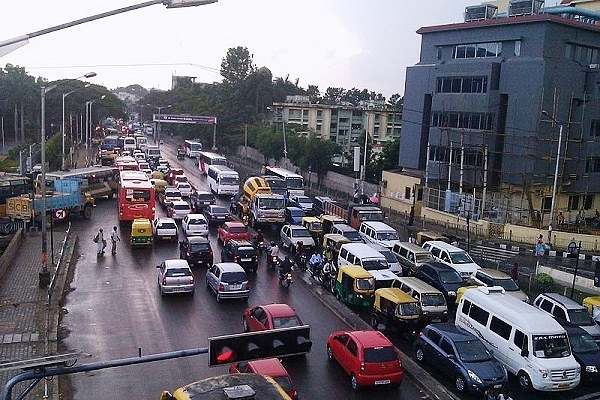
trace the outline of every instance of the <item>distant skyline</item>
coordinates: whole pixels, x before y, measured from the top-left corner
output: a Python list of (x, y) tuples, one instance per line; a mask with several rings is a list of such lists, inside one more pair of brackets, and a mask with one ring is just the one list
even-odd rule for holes
[[(329, 87), (365, 89), (383, 94), (388, 100), (395, 92), (403, 95), (406, 68), (419, 62), (421, 37), (416, 32), (419, 27), (462, 22), (465, 7), (482, 3), (474, 0), (431, 0), (416, 2), (393, 0), (302, 0), (220, 0), (216, 3), (192, 8), (168, 9), (160, 4), (90, 22), (33, 38), (24, 46), (0, 58), (0, 67), (10, 64), (24, 67), (30, 75), (53, 80), (79, 77), (90, 70), (99, 74), (88, 81), (111, 89), (136, 84), (146, 88), (171, 89), (171, 75), (195, 76), (197, 82), (221, 82), (220, 65), (229, 48), (240, 46), (249, 48), (256, 66), (270, 68), (274, 78), (289, 76), (289, 80), (304, 88), (316, 84), (322, 93)], [(23, 0), (3, 4), (0, 28), (0, 42), (9, 39), (79, 19), (144, 2), (116, 0)], [(546, 5), (553, 6), (560, 0), (553, 0)]]

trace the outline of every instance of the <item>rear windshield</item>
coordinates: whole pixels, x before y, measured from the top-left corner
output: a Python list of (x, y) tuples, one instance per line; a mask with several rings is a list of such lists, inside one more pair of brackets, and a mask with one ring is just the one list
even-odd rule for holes
[(199, 243), (195, 244), (191, 244), (190, 247), (191, 251), (196, 252), (204, 251), (208, 251), (210, 247), (209, 244), (210, 243)]
[(293, 229), (293, 237), (311, 237), (310, 233), (307, 230), (303, 229)]
[(364, 361), (373, 363), (378, 362), (386, 362), (395, 361), (399, 359), (398, 355), (392, 346), (383, 346), (379, 347), (365, 348), (364, 351)]
[(166, 191), (165, 194), (166, 197), (181, 197), (181, 193), (178, 191)]
[(242, 247), (238, 249), (238, 254), (243, 257), (244, 256), (253, 256), (257, 255), (257, 252), (254, 248), (250, 247)]
[(212, 201), (213, 197), (212, 195), (208, 194), (198, 194), (197, 196), (198, 200), (203, 201)]
[(588, 326), (595, 325), (594, 321), (591, 318), (586, 308), (579, 309), (570, 309), (567, 311), (569, 316), (570, 322), (576, 325), (581, 326)]
[(228, 228), (230, 229), (228, 230), (233, 233), (243, 233), (247, 232), (247, 228), (245, 227), (234, 227), (236, 226)]
[(421, 295), (421, 304), (424, 306), (442, 306), (446, 305), (445, 299), (441, 293), (426, 293)]
[(172, 269), (167, 269), (166, 274), (167, 277), (177, 277), (190, 276), (191, 272), (189, 268), (170, 268)]
[(434, 260), (433, 256), (430, 254), (417, 254), (416, 257), (416, 262), (419, 263), (423, 263)]
[(185, 204), (176, 204), (172, 207), (176, 210), (188, 210), (190, 209), (189, 205)]
[(222, 274), (221, 281), (227, 283), (242, 283), (246, 281), (247, 277), (245, 273), (241, 271), (237, 272), (226, 272)]
[(299, 326), (302, 324), (297, 316), (286, 316), (284, 317), (274, 317), (273, 320), (273, 326), (275, 329), (280, 328), (286, 328)]
[(226, 208), (222, 207), (214, 207), (210, 209), (211, 212), (216, 214), (217, 213), (226, 213), (229, 211)]
[(176, 229), (176, 224), (171, 222), (164, 222), (159, 225), (159, 228), (164, 229)]
[(206, 224), (206, 221), (204, 219), (196, 218), (190, 218), (187, 224), (198, 225)]

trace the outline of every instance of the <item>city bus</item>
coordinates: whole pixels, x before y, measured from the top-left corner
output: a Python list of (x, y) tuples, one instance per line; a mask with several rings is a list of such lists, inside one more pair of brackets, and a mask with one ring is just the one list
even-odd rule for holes
[(0, 217), (4, 217), (7, 215), (6, 210), (6, 202), (7, 198), (19, 196), (23, 194), (27, 194), (33, 191), (33, 187), (30, 178), (22, 176), (3, 173), (0, 173)]
[(215, 153), (207, 152), (200, 152), (198, 165), (201, 172), (206, 176), (208, 169), (211, 165), (227, 165), (227, 159), (223, 156), (219, 155)]
[(304, 185), (304, 178), (300, 175), (287, 170), (283, 168), (268, 166), (270, 167), (266, 167), (266, 175), (273, 175), (281, 178), (285, 180), (288, 192), (288, 197), (299, 196), (305, 196)]
[(122, 171), (120, 178), (118, 193), (118, 215), (119, 221), (132, 221), (137, 218), (146, 218), (153, 220), (155, 216), (155, 190), (152, 184), (144, 173), (137, 171)]
[(194, 140), (185, 140), (185, 146), (186, 156), (190, 158), (198, 158), (202, 149), (202, 145), (201, 143)]
[(79, 178), (83, 180), (82, 191), (87, 192), (95, 199), (106, 196), (110, 199), (117, 193), (118, 187), (119, 171), (116, 167), (100, 166), (95, 166), (83, 168), (73, 169), (65, 171), (46, 172), (46, 186), (52, 186), (51, 181), (55, 180)]
[(211, 192), (220, 195), (234, 195), (238, 193), (239, 189), (239, 174), (234, 170), (224, 165), (212, 165), (208, 168), (207, 179), (207, 184)]
[(123, 141), (117, 136), (106, 136), (100, 144), (99, 151), (99, 156), (101, 160), (101, 165), (109, 166), (113, 164), (115, 158), (118, 157), (123, 146)]
[(139, 165), (135, 158), (134, 158), (130, 156), (120, 156), (122, 157), (117, 157), (114, 161), (114, 166), (120, 171), (128, 170), (131, 171), (139, 171), (140, 169)]

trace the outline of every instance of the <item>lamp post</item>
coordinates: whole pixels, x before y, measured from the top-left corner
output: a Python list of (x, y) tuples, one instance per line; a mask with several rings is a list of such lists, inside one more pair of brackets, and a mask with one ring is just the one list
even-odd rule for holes
[[(86, 102), (86, 144), (85, 148), (86, 152), (86, 167), (89, 166), (89, 150), (91, 146), (91, 140), (92, 118), (92, 104), (99, 99), (95, 99)], [(100, 100), (104, 99), (107, 95), (101, 95)]]
[(558, 122), (553, 116), (550, 116), (548, 112), (542, 109), (542, 114), (550, 118), (554, 123), (559, 125), (559, 134), (556, 160), (554, 177), (551, 203), (549, 224), (548, 225), (548, 237), (547, 242), (550, 246), (552, 242), (552, 234), (553, 226), (554, 212), (556, 200), (556, 195), (558, 179), (559, 169), (559, 165), (562, 142), (563, 128), (563, 124)]
[(160, 121), (161, 111), (162, 109), (166, 109), (172, 107), (172, 105), (162, 106), (155, 106), (151, 104), (146, 104), (146, 106), (152, 107), (157, 109), (158, 113), (156, 114), (158, 115), (157, 120), (158, 118), (154, 139), (156, 144), (157, 143), (160, 147), (160, 134), (161, 126)]
[[(62, 127), (61, 131), (62, 135), (62, 158), (61, 169), (65, 171), (65, 138), (66, 134), (65, 129), (65, 99), (68, 95), (73, 93), (77, 91), (90, 86), (90, 84), (86, 84), (84, 87), (75, 89), (65, 93), (63, 93), (62, 98)], [(94, 72), (89, 72), (81, 77), (90, 78), (98, 75)]]

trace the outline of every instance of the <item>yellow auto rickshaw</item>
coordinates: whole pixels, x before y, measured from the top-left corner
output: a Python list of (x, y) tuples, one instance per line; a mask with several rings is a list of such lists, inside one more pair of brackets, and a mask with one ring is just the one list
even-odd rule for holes
[(334, 264), (337, 265), (337, 259), (340, 249), (343, 244), (352, 242), (347, 238), (340, 234), (327, 233), (323, 235), (322, 246), (325, 256), (329, 259), (333, 260)]
[(323, 228), (319, 218), (306, 216), (301, 219), (301, 225), (305, 227), (309, 232), (313, 238), (317, 247), (320, 242), (321, 244), (321, 240), (323, 233)]
[(393, 286), (393, 288), (380, 288), (375, 291), (374, 298), (371, 321), (371, 325), (374, 329), (378, 329), (382, 324), (387, 329), (412, 334), (416, 333), (419, 327), (421, 309), (417, 300), (400, 289)]
[(159, 193), (164, 193), (166, 188), (168, 184), (167, 181), (160, 179), (151, 178), (150, 181), (153, 186), (157, 195)]
[(345, 224), (346, 222), (344, 219), (338, 216), (334, 215), (327, 214), (323, 214), (320, 218), (321, 224), (322, 224), (322, 228), (324, 233), (328, 233), (331, 232), (331, 229), (333, 225), (338, 224)]
[(152, 228), (150, 220), (146, 218), (138, 218), (133, 220), (131, 230), (131, 247), (144, 246), (150, 246), (152, 243)]
[(600, 325), (600, 296), (591, 296), (583, 299), (582, 304), (585, 306), (595, 322)]
[(421, 245), (427, 241), (442, 241), (450, 244), (452, 242), (451, 238), (447, 235), (431, 231), (419, 231), (416, 235), (416, 244)]
[(338, 268), (337, 278), (334, 287), (333, 292), (336, 298), (341, 301), (353, 306), (369, 308), (372, 307), (375, 289), (375, 278), (367, 271), (360, 266), (352, 265), (345, 265)]
[(475, 288), (479, 286), (479, 285), (473, 283), (468, 281), (466, 286), (459, 287), (456, 291), (456, 296), (455, 305), (458, 305), (460, 301), (460, 299), (466, 290), (470, 289), (471, 288)]
[(164, 180), (164, 173), (160, 171), (153, 171), (151, 175), (151, 179)]

